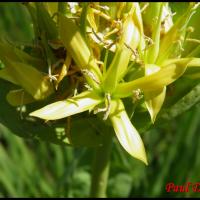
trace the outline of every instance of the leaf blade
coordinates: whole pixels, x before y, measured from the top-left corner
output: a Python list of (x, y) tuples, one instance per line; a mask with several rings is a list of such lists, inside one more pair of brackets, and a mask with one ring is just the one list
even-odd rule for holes
[(33, 97), (22, 89), (17, 89), (19, 90), (13, 90), (9, 91), (6, 97), (6, 98), (10, 105), (15, 106), (23, 105), (26, 104), (34, 102), (36, 100)]

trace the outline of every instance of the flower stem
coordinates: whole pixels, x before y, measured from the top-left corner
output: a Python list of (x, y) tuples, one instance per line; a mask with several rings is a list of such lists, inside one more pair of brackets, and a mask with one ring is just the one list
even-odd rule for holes
[(93, 164), (92, 179), (90, 195), (91, 198), (105, 198), (106, 196), (107, 182), (109, 173), (110, 161), (110, 156), (112, 144), (112, 135), (110, 129), (110, 128), (107, 129), (110, 131), (106, 131), (106, 139), (103, 145), (99, 147), (96, 148), (94, 156)]

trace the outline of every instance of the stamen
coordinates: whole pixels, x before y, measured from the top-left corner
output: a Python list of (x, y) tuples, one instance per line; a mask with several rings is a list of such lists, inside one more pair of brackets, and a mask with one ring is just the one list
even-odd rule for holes
[(106, 14), (101, 11), (94, 8), (92, 8), (94, 14), (96, 14), (108, 21), (111, 21), (112, 20), (110, 16)]
[(186, 40), (187, 42), (191, 42), (195, 43), (200, 44), (200, 40), (192, 38), (187, 38)]
[(137, 90), (133, 90), (133, 93), (132, 102), (135, 103), (144, 97), (144, 96), (141, 90), (139, 89), (135, 89)]
[(83, 74), (88, 76), (94, 81), (98, 84), (100, 84), (100, 83), (92, 72), (87, 69), (83, 69), (81, 70)]
[(105, 95), (106, 101), (105, 99), (106, 107), (106, 111), (104, 115), (103, 120), (107, 120), (108, 117), (110, 113), (111, 107), (111, 97), (110, 93), (106, 93)]
[(153, 45), (154, 43), (154, 41), (149, 37), (145, 35), (144, 36), (145, 42), (147, 42), (147, 45), (148, 47)]
[(145, 11), (149, 5), (149, 3), (145, 3), (143, 7), (141, 9), (141, 13)]
[(103, 115), (103, 120), (107, 120), (108, 117), (110, 113), (111, 107), (111, 97), (110, 93), (106, 93), (105, 96), (105, 107), (103, 108), (95, 108), (93, 112), (95, 114), (99, 113), (100, 112), (105, 112), (104, 117)]
[(135, 60), (136, 63), (141, 64), (142, 64), (142, 60), (140, 59), (138, 51), (131, 48), (128, 44), (124, 43), (125, 46), (130, 50), (131, 50), (134, 56)]
[(84, 86), (86, 88), (90, 91), (94, 90), (89, 86), (89, 85), (85, 83)]

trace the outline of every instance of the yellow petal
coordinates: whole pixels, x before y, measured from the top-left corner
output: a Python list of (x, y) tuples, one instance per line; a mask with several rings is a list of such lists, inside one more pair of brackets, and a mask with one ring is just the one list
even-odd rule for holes
[(98, 96), (92, 92), (86, 91), (87, 92), (82, 92), (82, 93), (74, 97), (64, 100), (53, 103), (46, 106), (42, 108), (31, 113), (30, 112), (30, 116), (33, 116), (41, 118), (47, 120), (54, 120), (64, 118), (75, 114), (80, 113), (93, 108), (98, 104), (102, 102), (102, 99)]
[(168, 59), (163, 62), (161, 66), (162, 67), (164, 67), (171, 64), (187, 65), (189, 67), (200, 67), (200, 58), (193, 57), (189, 58), (191, 57), (187, 58), (182, 58)]
[(127, 97), (132, 95), (133, 90), (141, 89), (143, 92), (147, 92), (154, 91), (170, 84), (179, 78), (185, 71), (187, 67), (187, 65), (171, 64), (163, 68), (157, 72), (151, 75), (145, 77), (139, 78), (135, 80), (125, 83), (123, 83), (119, 84), (114, 93), (113, 96), (114, 97), (122, 98)]
[(115, 89), (118, 82), (122, 77), (121, 77), (127, 69), (130, 58), (133, 53), (132, 51), (136, 49), (139, 44), (140, 40), (140, 34), (138, 29), (133, 19), (133, 14), (131, 11), (128, 16), (126, 18), (123, 25), (123, 30), (124, 30), (122, 35), (114, 57), (106, 73), (104, 80), (104, 89), (105, 91), (110, 93)]
[(105, 77), (103, 82), (104, 86), (104, 91), (107, 92), (112, 93), (113, 91), (116, 87), (118, 82), (121, 77), (121, 75), (126, 71), (132, 52), (131, 54), (130, 50), (119, 47), (116, 52), (114, 57), (109, 67), (107, 73), (106, 71)]
[[(100, 70), (98, 66), (93, 58), (87, 45), (83, 37), (82, 36), (78, 26), (77, 26), (73, 20), (66, 17), (60, 14), (59, 19), (60, 23), (59, 26), (59, 30), (61, 39), (68, 52), (74, 60), (79, 68), (82, 69), (86, 69), (88, 70), (95, 76), (96, 82), (100, 82), (102, 75)], [(92, 87), (99, 88), (98, 84), (97, 86), (94, 80), (90, 80), (92, 79), (86, 75), (86, 78), (89, 83)]]
[[(157, 115), (159, 112), (162, 106), (165, 99), (166, 91), (166, 87), (162, 88), (161, 88), (154, 91), (148, 92), (144, 92), (145, 100), (146, 100), (145, 103), (148, 110), (150, 114), (152, 123), (154, 123)], [(145, 75), (147, 76), (155, 73), (160, 70), (160, 67), (156, 65), (152, 64), (146, 64), (145, 67)]]
[(143, 142), (139, 134), (135, 128), (132, 124), (126, 112), (123, 104), (121, 100), (117, 100), (119, 101), (112, 101), (112, 109), (110, 117), (110, 119), (114, 128), (116, 135), (120, 143), (127, 152), (132, 156), (142, 161), (147, 165), (148, 165), (147, 161), (146, 154)]
[(153, 91), (149, 93), (145, 93), (145, 98), (149, 99), (150, 100), (146, 100), (145, 103), (150, 114), (152, 123), (154, 123), (157, 115), (159, 112), (164, 102), (166, 93), (166, 87), (163, 88), (159, 90)]

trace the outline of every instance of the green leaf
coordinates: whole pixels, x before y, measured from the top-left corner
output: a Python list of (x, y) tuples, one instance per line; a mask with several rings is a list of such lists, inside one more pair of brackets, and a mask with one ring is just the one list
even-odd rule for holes
[(186, 72), (184, 75), (171, 85), (167, 88), (166, 98), (163, 107), (163, 109), (167, 109), (169, 108), (181, 99), (195, 87), (199, 82), (199, 80), (193, 80), (185, 76)]
[(10, 105), (11, 104), (13, 106), (18, 106), (22, 105), (21, 106), (26, 104), (34, 102), (36, 100), (33, 97), (22, 89), (17, 89), (19, 90), (13, 90), (9, 91), (9, 92), (6, 97), (6, 98)]
[[(7, 93), (12, 89), (12, 85), (7, 82), (0, 79), (0, 97), (1, 101), (0, 112), (0, 119), (1, 123), (5, 126), (14, 134), (20, 137), (22, 137), (28, 139), (38, 139), (43, 141), (50, 142), (57, 144), (63, 144), (65, 145), (69, 143), (67, 139), (65, 134), (63, 125), (59, 124), (52, 124), (50, 125), (46, 123), (41, 123), (37, 121), (33, 118), (29, 117), (27, 113), (29, 113), (35, 109), (35, 107), (42, 106), (44, 103), (44, 101), (42, 105), (41, 104), (40, 102), (35, 102), (32, 104), (25, 105), (26, 111), (21, 113), (7, 102), (6, 97)], [(58, 131), (57, 128), (58, 128), (63, 131)]]
[(70, 129), (68, 135), (67, 133), (69, 140), (69, 144), (76, 147), (82, 146), (89, 147), (95, 147), (101, 145), (103, 142), (103, 133), (100, 131), (104, 125), (98, 119), (89, 117), (90, 118), (86, 118), (80, 117), (82, 118), (75, 119), (75, 120), (72, 118), (71, 128)]
[(112, 108), (111, 113), (109, 117), (111, 121), (117, 137), (120, 143), (127, 152), (132, 156), (142, 161), (147, 165), (147, 161), (146, 154), (145, 150), (144, 145), (141, 138), (139, 134), (135, 128), (132, 124), (126, 112), (123, 104), (121, 100), (112, 101), (111, 106)]
[(0, 78), (1, 78), (12, 83), (16, 85), (20, 85), (19, 84), (12, 74), (10, 72), (8, 68), (2, 68), (4, 69), (0, 70)]
[(168, 109), (163, 110), (163, 111), (160, 116), (160, 117), (164, 119), (168, 119), (168, 120), (173, 118), (186, 111), (199, 102), (200, 102), (200, 83), (193, 88), (182, 98), (173, 105)]
[(87, 40), (87, 35), (86, 31), (87, 23), (88, 10), (90, 9), (89, 7), (89, 3), (84, 3), (83, 6), (80, 18), (80, 31), (82, 35), (85, 40), (86, 42)]
[(71, 98), (53, 103), (46, 106), (42, 108), (31, 113), (30, 112), (30, 116), (33, 116), (48, 120), (54, 120), (63, 118), (79, 113), (92, 109), (98, 104), (102, 102), (103, 100), (93, 92), (85, 91), (87, 92), (83, 92), (80, 94)]
[(45, 7), (42, 2), (38, 2), (36, 3), (35, 3), (37, 14), (37, 23), (39, 28), (40, 34), (43, 32), (45, 32), (45, 34), (48, 40), (50, 40), (57, 39), (58, 35), (56, 24), (53, 20)]
[(4, 63), (6, 67), (9, 72), (9, 76), (13, 77), (13, 81), (14, 79), (18, 84), (19, 85), (24, 88), (26, 92), (27, 92), (31, 95), (37, 100), (40, 100), (45, 98), (54, 92), (53, 89), (53, 87), (50, 81), (47, 77), (45, 77), (43, 73), (39, 71), (35, 68), (30, 65), (24, 63), (12, 61), (5, 58)]
[(52, 17), (58, 10), (58, 2), (45, 2), (46, 6), (47, 4), (48, 11)]
[[(1, 101), (4, 108), (0, 108), (1, 114), (0, 120), (10, 129), (11, 129), (13, 133), (21, 137), (32, 139), (37, 139), (58, 144), (69, 144), (76, 147), (84, 146), (85, 147), (95, 147), (101, 145), (103, 138), (102, 132), (100, 131), (102, 127), (102, 123), (98, 119), (90, 118), (82, 116), (78, 118), (72, 118), (71, 122), (69, 126), (69, 134), (67, 128), (64, 127), (66, 123), (65, 121), (62, 125), (60, 123), (54, 124), (49, 124), (39, 123), (38, 121), (30, 120), (31, 121), (26, 120), (26, 114), (22, 113), (23, 119), (19, 117), (19, 113), (14, 109), (6, 103), (4, 105), (5, 97)], [(9, 119), (11, 115), (13, 119)], [(27, 106), (26, 109), (30, 110)], [(5, 114), (7, 110), (7, 115)]]
[(132, 177), (128, 174), (130, 173), (124, 173), (118, 172), (114, 177), (112, 176), (109, 182), (108, 189), (108, 193), (109, 197), (113, 197), (124, 198), (128, 197), (131, 191), (132, 183)]
[(0, 39), (0, 49), (3, 49), (3, 51), (0, 51), (0, 61), (1, 59), (3, 63), (5, 59), (8, 58), (13, 61), (21, 62), (29, 64), (37, 67), (41, 67), (45, 64), (44, 61), (38, 58), (31, 56), (27, 53), (17, 48), (13, 45), (10, 44), (1, 38)]

